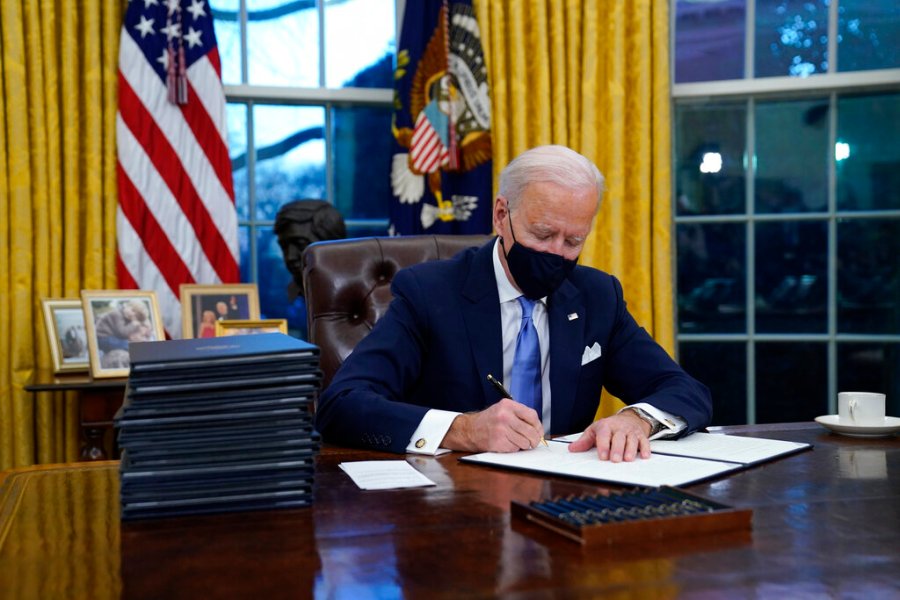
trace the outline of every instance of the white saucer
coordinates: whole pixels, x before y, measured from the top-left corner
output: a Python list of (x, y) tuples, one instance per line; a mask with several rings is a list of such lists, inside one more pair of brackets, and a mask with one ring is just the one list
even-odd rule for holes
[(815, 421), (833, 432), (853, 437), (868, 438), (886, 437), (900, 432), (900, 418), (894, 417), (886, 416), (883, 425), (875, 426), (866, 426), (852, 425), (845, 423), (841, 423), (838, 415), (828, 415), (816, 417)]

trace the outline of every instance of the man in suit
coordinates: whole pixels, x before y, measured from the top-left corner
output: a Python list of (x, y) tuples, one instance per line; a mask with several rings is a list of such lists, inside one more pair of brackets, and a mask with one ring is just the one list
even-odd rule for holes
[[(628, 313), (620, 283), (606, 272), (575, 265), (599, 207), (604, 181), (596, 167), (582, 155), (562, 146), (542, 146), (523, 153), (504, 168), (493, 212), (493, 225), (498, 237), (482, 247), (470, 249), (449, 260), (424, 263), (399, 271), (392, 282), (393, 302), (369, 335), (356, 346), (321, 397), (317, 411), (317, 427), (327, 441), (400, 452), (435, 452), (439, 449), (509, 452), (536, 447), (545, 431), (553, 434), (584, 433), (569, 449), (581, 452), (595, 447), (601, 459), (618, 461), (650, 456), (649, 438), (682, 436), (708, 425), (712, 413), (708, 389), (685, 373)], [(531, 344), (534, 385), (521, 387), (526, 360), (519, 358), (519, 338), (532, 326), (539, 342)], [(594, 421), (602, 386), (630, 405), (615, 415)], [(501, 376), (514, 396), (528, 396), (527, 405), (501, 396), (486, 375)]]

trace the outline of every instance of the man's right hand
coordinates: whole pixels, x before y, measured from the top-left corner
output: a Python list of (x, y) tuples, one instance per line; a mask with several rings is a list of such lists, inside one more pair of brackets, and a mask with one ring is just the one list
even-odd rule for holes
[(486, 451), (499, 452), (513, 452), (524, 449), (531, 449), (538, 445), (543, 435), (543, 428), (535, 410), (510, 399), (503, 399), (481, 412), (462, 414), (456, 417), (440, 446), (454, 450), (480, 452)]

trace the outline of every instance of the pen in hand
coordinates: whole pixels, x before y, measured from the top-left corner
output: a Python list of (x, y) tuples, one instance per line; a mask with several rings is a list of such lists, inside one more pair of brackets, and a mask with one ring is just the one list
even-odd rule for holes
[[(488, 374), (487, 377), (488, 380), (492, 385), (504, 398), (513, 399), (511, 395), (503, 385), (500, 381), (494, 378), (492, 374)], [(544, 446), (548, 446), (543, 434), (540, 441)]]

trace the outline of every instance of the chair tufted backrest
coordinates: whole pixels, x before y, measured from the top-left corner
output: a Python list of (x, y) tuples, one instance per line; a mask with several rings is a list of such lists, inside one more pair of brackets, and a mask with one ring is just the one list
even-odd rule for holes
[(328, 385), (340, 365), (358, 343), (385, 313), (392, 299), (390, 286), (395, 273), (402, 268), (427, 261), (450, 258), (462, 250), (486, 243), (492, 237), (485, 235), (422, 235), (397, 237), (373, 237), (317, 242), (308, 246), (303, 255), (303, 284), (306, 301), (309, 341), (320, 347), (320, 363), (323, 374), (323, 389)]

